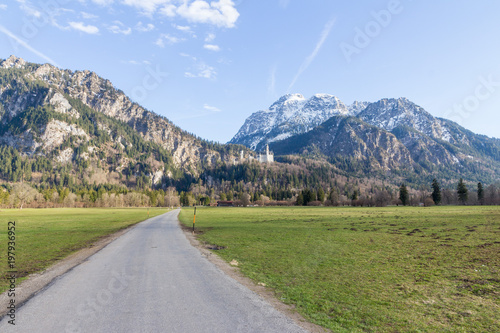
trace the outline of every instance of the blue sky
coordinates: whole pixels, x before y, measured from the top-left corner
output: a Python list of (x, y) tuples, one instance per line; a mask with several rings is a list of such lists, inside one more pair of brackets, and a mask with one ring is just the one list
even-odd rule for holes
[(306, 98), (318, 93), (334, 94), (348, 105), (355, 100), (374, 102), (382, 98), (406, 97), (436, 116), (450, 119), (475, 132), (500, 138), (500, 45), (498, 41), (500, 5), (499, 1), (422, 1), (400, 0), (378, 1), (290, 0), (49, 0), (0, 0), (0, 59), (13, 54), (36, 63), (50, 62), (60, 67), (75, 70), (88, 69), (109, 80), (133, 99), (148, 109), (165, 116), (184, 129), (206, 139), (224, 142), (230, 140), (251, 113), (268, 107), (285, 93), (302, 93)]

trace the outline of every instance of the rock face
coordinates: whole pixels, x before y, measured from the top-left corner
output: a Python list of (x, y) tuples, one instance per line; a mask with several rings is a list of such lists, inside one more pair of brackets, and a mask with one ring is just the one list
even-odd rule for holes
[[(202, 141), (183, 131), (165, 118), (147, 110), (132, 101), (121, 91), (113, 87), (111, 82), (90, 71), (74, 71), (60, 69), (48, 64), (41, 65), (29, 63), (12, 55), (9, 59), (0, 62), (0, 71), (2, 78), (0, 85), (0, 122), (5, 128), (9, 123), (17, 121), (26, 123), (26, 111), (38, 108), (58, 113), (71, 118), (73, 123), (78, 123), (82, 107), (75, 108), (75, 100), (89, 108), (90, 112), (96, 112), (125, 123), (138, 132), (145, 141), (154, 142), (170, 152), (176, 167), (186, 172), (196, 174), (201, 166), (210, 166), (221, 160), (229, 160), (229, 156), (223, 156), (219, 151), (208, 149)], [(67, 138), (75, 136), (87, 141), (93, 136), (76, 125), (60, 120), (53, 120), (42, 124), (43, 128), (31, 129), (21, 132), (12, 129), (0, 134), (0, 143), (12, 145), (31, 155), (37, 151), (45, 154), (62, 144)], [(117, 145), (124, 147), (122, 138), (118, 138), (108, 131)], [(66, 152), (62, 160), (67, 160), (68, 152)], [(103, 128), (104, 124), (98, 123), (97, 128)], [(156, 173), (154, 178), (160, 177)]]
[(378, 168), (386, 170), (398, 169), (412, 167), (414, 162), (408, 149), (392, 134), (386, 131), (366, 123), (354, 117), (338, 116), (334, 116), (319, 126), (308, 132), (285, 140), (273, 143), (271, 147), (275, 152), (282, 154), (290, 154), (299, 153), (306, 154), (318, 152), (326, 156), (347, 159), (354, 159), (363, 162), (369, 162), (372, 168)]

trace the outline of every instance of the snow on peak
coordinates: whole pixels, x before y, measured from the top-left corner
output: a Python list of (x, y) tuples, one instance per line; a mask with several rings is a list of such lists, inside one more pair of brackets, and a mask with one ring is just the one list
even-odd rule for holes
[(260, 149), (263, 144), (306, 132), (319, 125), (333, 116), (338, 115), (349, 115), (349, 109), (335, 96), (327, 94), (317, 94), (306, 100), (302, 94), (289, 94), (281, 97), (279, 100), (272, 104), (269, 110), (261, 111), (253, 114), (248, 118), (235, 136), (230, 142), (246, 145), (253, 149)]

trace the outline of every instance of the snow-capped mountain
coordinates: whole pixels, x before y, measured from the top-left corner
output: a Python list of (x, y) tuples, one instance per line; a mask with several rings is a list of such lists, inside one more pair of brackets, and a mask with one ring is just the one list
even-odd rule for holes
[(245, 145), (255, 150), (262, 150), (265, 144), (284, 139), (299, 134), (307, 132), (333, 116), (338, 115), (348, 115), (362, 107), (362, 104), (357, 105), (350, 109), (335, 96), (326, 94), (317, 94), (308, 99), (304, 98), (301, 94), (289, 94), (282, 97), (277, 101), (267, 110), (259, 111), (253, 114), (248, 118), (230, 143)]
[(316, 95), (307, 101), (301, 94), (283, 96), (267, 110), (252, 114), (231, 142), (245, 145), (259, 151), (267, 142), (277, 155), (290, 154), (302, 154), (327, 157), (336, 164), (369, 166), (376, 169), (393, 170), (408, 168), (419, 173), (423, 170), (427, 172), (450, 172), (458, 175), (465, 169), (473, 173), (480, 169), (483, 176), (498, 180), (498, 173), (500, 169), (500, 140), (475, 134), (449, 120), (436, 118), (421, 107), (405, 98), (391, 99), (382, 99), (374, 103), (355, 102), (348, 107), (332, 95)]
[(366, 102), (354, 101), (353, 104), (352, 104), (348, 106), (349, 112), (352, 115), (357, 115), (365, 109), (370, 103), (371, 102)]
[(449, 131), (443, 121), (433, 116), (421, 107), (410, 101), (406, 98), (399, 98), (397, 99), (383, 99), (377, 102), (367, 105), (365, 109), (356, 116), (362, 120), (370, 124), (389, 131), (393, 131), (397, 126), (408, 126), (432, 138), (448, 141), (452, 139)]

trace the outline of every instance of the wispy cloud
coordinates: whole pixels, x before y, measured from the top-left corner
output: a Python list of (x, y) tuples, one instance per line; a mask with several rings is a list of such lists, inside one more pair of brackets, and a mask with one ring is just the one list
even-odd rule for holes
[(83, 12), (80, 12), (80, 16), (84, 19), (94, 19), (98, 18), (98, 16), (90, 13), (85, 12), (81, 11)]
[(208, 43), (213, 41), (216, 37), (217, 36), (213, 33), (208, 33), (205, 39), (205, 43), (206, 42)]
[(8, 7), (6, 4), (0, 4), (0, 10), (6, 10)]
[(222, 111), (218, 108), (213, 106), (207, 105), (209, 104), (204, 104), (203, 108), (206, 110), (213, 112), (220, 112)]
[(320, 51), (324, 43), (328, 37), (335, 23), (336, 19), (332, 19), (326, 23), (318, 41), (313, 51), (304, 61), (293, 79), (288, 88), (288, 91), (290, 91), (300, 76), (310, 65), (314, 60)]
[(108, 30), (113, 33), (116, 34), (120, 34), (129, 35), (132, 31), (133, 30), (129, 27), (126, 27), (122, 22), (118, 21), (113, 21), (113, 25), (109, 26), (108, 25)]
[(164, 48), (166, 43), (171, 45), (174, 44), (184, 41), (186, 39), (176, 37), (169, 34), (161, 34), (157, 40), (156, 40), (155, 44), (160, 47)]
[(42, 14), (30, 1), (26, 0), (15, 0), (20, 4), (19, 7), (27, 16), (32, 16), (38, 18), (39, 18), (43, 15)]
[(130, 60), (126, 61), (122, 61), (122, 63), (127, 64), (139, 66), (137, 65), (151, 65), (151, 62), (146, 60), (140, 61), (133, 60)]
[(72, 29), (76, 30), (89, 34), (98, 34), (100, 29), (95, 26), (91, 25), (86, 25), (82, 22), (69, 22), (69, 25)]
[(275, 90), (276, 82), (276, 75), (277, 67), (275, 66), (274, 65), (271, 69), (269, 78), (268, 83), (268, 93), (273, 96), (276, 95), (276, 88)]
[(141, 22), (138, 22), (136, 26), (135, 27), (136, 30), (140, 32), (148, 32), (154, 30), (155, 26), (154, 25), (150, 23), (145, 25)]
[(193, 68), (194, 69), (189, 69), (185, 73), (185, 77), (192, 78), (196, 78), (215, 79), (217, 74), (217, 73), (214, 67), (208, 65), (201, 61), (198, 61)]
[(204, 47), (205, 49), (216, 52), (220, 51), (220, 47), (218, 45), (210, 44), (205, 44)]
[(32, 47), (20, 38), (1, 25), (0, 26), (0, 31), (23, 47), (45, 60), (49, 63), (57, 67), (60, 67), (55, 61), (41, 52)]
[(184, 26), (173, 24), (173, 27), (177, 29), (178, 30), (185, 32), (189, 32), (191, 31), (191, 27), (189, 26)]
[(108, 6), (114, 3), (114, 0), (92, 0), (93, 3), (103, 6)]

